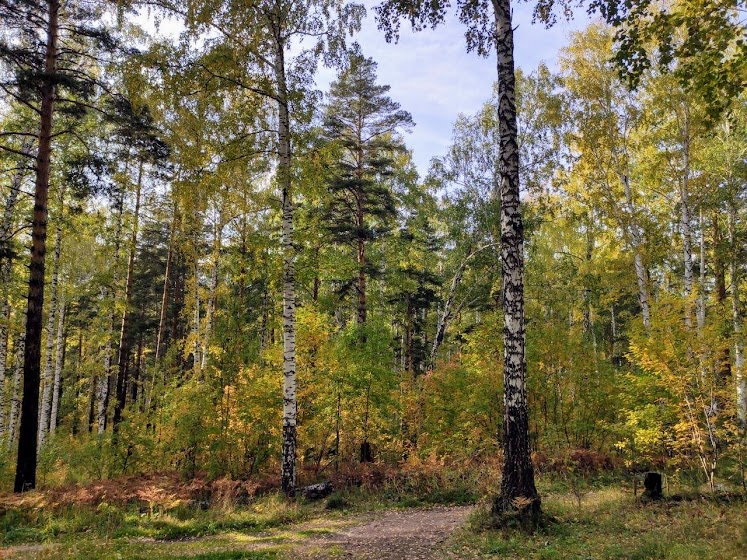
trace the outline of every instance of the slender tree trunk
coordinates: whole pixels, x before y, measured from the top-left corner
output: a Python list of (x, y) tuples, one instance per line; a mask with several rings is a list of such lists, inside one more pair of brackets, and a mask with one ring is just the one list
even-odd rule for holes
[(17, 429), (17, 424), (21, 409), (21, 384), (23, 372), (23, 365), (25, 345), (25, 333), (21, 333), (17, 339), (15, 351), (16, 351), (12, 384), (11, 409), (10, 407), (7, 435), (8, 435), (7, 446), (10, 449), (15, 441)]
[(699, 213), (699, 227), (700, 231), (699, 240), (699, 283), (697, 292), (698, 294), (696, 302), (696, 321), (698, 332), (702, 333), (705, 326), (706, 308), (705, 304), (706, 286), (706, 256), (705, 233), (705, 226), (703, 218), (702, 209)]
[(413, 367), (413, 341), (414, 319), (414, 310), (412, 302), (412, 299), (408, 294), (407, 299), (406, 315), (405, 317), (403, 349), (404, 354), (403, 361), (403, 369), (405, 372), (412, 373)]
[(115, 308), (117, 285), (119, 280), (118, 267), (121, 243), (124, 199), (124, 192), (122, 192), (117, 205), (117, 219), (115, 229), (115, 242), (112, 271), (112, 282), (110, 291), (111, 299), (111, 306), (108, 319), (108, 329), (105, 347), (103, 375), (99, 376), (96, 391), (97, 413), (97, 435), (102, 435), (106, 429), (111, 389), (114, 384), (112, 380), (114, 375), (112, 365), (115, 322)]
[(644, 327), (649, 332), (651, 327), (650, 301), (648, 287), (648, 273), (643, 263), (643, 259), (640, 247), (636, 247), (634, 257), (634, 262), (639, 292), (639, 299)]
[(321, 283), (319, 272), (319, 262), (321, 246), (319, 242), (317, 242), (314, 247), (313, 251), (314, 259), (314, 276), (312, 288), (312, 301), (316, 303), (318, 300)]
[(38, 438), (38, 449), (41, 449), (45, 442), (46, 436), (49, 430), (49, 426), (53, 384), (53, 352), (55, 339), (54, 335), (56, 318), (59, 311), (57, 306), (58, 290), (59, 268), (62, 235), (61, 228), (58, 226), (54, 246), (52, 275), (50, 286), (51, 293), (46, 331), (47, 335), (45, 363), (43, 378), (43, 388)]
[[(8, 352), (9, 330), (11, 311), (9, 291), (12, 279), (12, 263), (11, 252), (7, 254), (0, 254), (0, 288), (1, 292), (0, 311), (0, 446), (4, 440), (5, 432), (5, 382)], [(21, 168), (13, 175), (0, 226), (0, 249), (5, 249), (9, 251), (12, 238), (13, 217), (22, 183), (26, 171)], [(25, 141), (22, 147), (22, 151), (27, 154), (31, 151), (31, 141)]]
[[(726, 265), (724, 259), (724, 242), (718, 213), (714, 212), (712, 219), (713, 237), (713, 262), (716, 300), (718, 304), (724, 311), (727, 300), (726, 273)], [(718, 359), (718, 373), (722, 383), (726, 383), (731, 376), (731, 352), (729, 346), (724, 346), (720, 351), (720, 355)], [(705, 324), (705, 257), (701, 257), (700, 297), (698, 301), (699, 307), (699, 323), (701, 331)], [(701, 250), (705, 253), (705, 245), (701, 235)]]
[(440, 313), (430, 354), (428, 367), (434, 368), (438, 350), (444, 339), (447, 326), (450, 319), (457, 291), (461, 283), (469, 258), (473, 253), (471, 253), (460, 265), (452, 279), (445, 303), (442, 312)]
[[(584, 282), (584, 289), (583, 298), (584, 302), (583, 317), (583, 329), (584, 335), (593, 339), (592, 324), (592, 312), (591, 287), (588, 275)], [(592, 224), (592, 215), (589, 211), (586, 222), (586, 248), (585, 259), (587, 270), (590, 270), (594, 246), (594, 240)]]
[(42, 330), (43, 325), (44, 280), (48, 211), (48, 198), (51, 157), (53, 114), (55, 91), (55, 77), (57, 70), (57, 47), (59, 27), (58, 19), (60, 6), (59, 0), (47, 0), (47, 31), (44, 76), (40, 90), (41, 96), (39, 141), (36, 162), (36, 173), (32, 230), (32, 249), (31, 253), (24, 357), (23, 396), (21, 411), (17, 464), (14, 485), (14, 492), (22, 492), (35, 488), (36, 481), (38, 420)]
[(143, 160), (139, 164), (133, 220), (129, 249), (128, 264), (125, 288), (124, 306), (120, 331), (118, 358), (117, 360), (118, 370), (116, 389), (116, 400), (113, 418), (113, 430), (116, 430), (118, 425), (122, 418), (122, 413), (126, 405), (127, 389), (128, 364), (130, 349), (130, 310), (134, 277), (134, 265), (136, 256), (139, 225), (143, 171)]
[(202, 354), (202, 369), (206, 368), (209, 357), (209, 347), (212, 335), (214, 318), (216, 311), (216, 296), (218, 283), (220, 259), (220, 254), (222, 243), (223, 223), (222, 225), (222, 215), (218, 217), (220, 223), (216, 223), (214, 231), (213, 258), (206, 314), (206, 326), (204, 336)]
[(496, 498), (493, 508), (495, 513), (519, 510), (534, 517), (540, 512), (540, 498), (535, 486), (533, 467), (530, 459), (529, 416), (526, 381), (523, 263), (523, 225), (520, 204), (519, 165), (514, 64), (514, 47), (510, 0), (493, 0), (497, 35), (496, 42), (498, 77), (498, 125), (500, 141), (501, 229), (502, 286), (504, 321), (504, 372), (503, 466), (500, 495)]
[(295, 265), (295, 250), (293, 246), (293, 205), (291, 185), (291, 134), (284, 57), (284, 45), (280, 42), (276, 45), (275, 64), (275, 75), (278, 94), (279, 126), (278, 140), (279, 146), (278, 178), (282, 193), (282, 239), (283, 261), (283, 430), (281, 487), (287, 495), (294, 495), (296, 487), (296, 425), (297, 421), (296, 380), (296, 338)]
[(140, 332), (138, 336), (138, 343), (135, 358), (135, 363), (133, 371), (133, 375), (129, 386), (130, 398), (132, 405), (136, 407), (139, 393), (139, 387), (141, 383), (140, 377), (142, 368), (143, 338), (142, 332)]
[(740, 298), (741, 279), (739, 258), (740, 250), (736, 233), (737, 221), (736, 202), (731, 203), (729, 217), (729, 230), (731, 250), (730, 268), (731, 282), (732, 317), (734, 336), (734, 373), (736, 384), (736, 400), (737, 416), (740, 426), (744, 431), (747, 427), (747, 377), (744, 370), (744, 344), (742, 340), (742, 312)]
[(58, 314), (58, 319), (56, 339), (56, 352), (54, 374), (54, 379), (52, 387), (52, 400), (49, 425), (49, 431), (50, 435), (54, 435), (58, 419), (59, 404), (59, 400), (61, 396), (61, 381), (62, 371), (64, 364), (64, 353), (65, 339), (64, 332), (66, 308), (63, 294), (60, 302)]
[(692, 302), (691, 302), (693, 283), (692, 233), (691, 216), (689, 207), (688, 176), (689, 171), (687, 167), (685, 173), (681, 181), (680, 188), (680, 204), (681, 208), (680, 221), (680, 225), (683, 243), (683, 265), (684, 269), (683, 280), (684, 296), (686, 300), (685, 322), (688, 329), (692, 328)]
[[(6, 369), (6, 356), (2, 356), (2, 366), (0, 369), (0, 447), (2, 446), (5, 440), (6, 430), (6, 420), (5, 416), (6, 400), (5, 389), (6, 381), (6, 377), (5, 373)], [(2, 335), (6, 337), (3, 350), (7, 354), (7, 332), (3, 332)]]
[(650, 298), (648, 280), (648, 272), (644, 264), (642, 251), (643, 237), (640, 227), (637, 222), (635, 207), (633, 201), (632, 190), (629, 178), (624, 174), (621, 179), (623, 183), (625, 193), (627, 213), (631, 222), (629, 229), (634, 257), (634, 264), (639, 294), (639, 300), (643, 322), (646, 331), (650, 331), (651, 327), (650, 306)]
[(161, 357), (163, 349), (169, 297), (169, 286), (173, 264), (173, 257), (177, 217), (176, 206), (173, 211), (165, 271), (165, 275), (162, 293), (161, 305), (155, 355), (155, 361), (157, 364)]
[(198, 375), (201, 370), (201, 361), (200, 352), (201, 348), (200, 339), (200, 307), (201, 303), (199, 289), (199, 281), (197, 268), (197, 264), (196, 262), (193, 270), (194, 288), (194, 307), (192, 325), (192, 332), (191, 334), (193, 342), (192, 354), (193, 356), (193, 369)]
[[(357, 258), (358, 270), (357, 293), (357, 325), (365, 325), (367, 318), (366, 282), (367, 284), (366, 271), (365, 239), (362, 237), (358, 237), (357, 242)], [(362, 208), (359, 207), (357, 220), (359, 230), (362, 229), (363, 221), (363, 217)]]

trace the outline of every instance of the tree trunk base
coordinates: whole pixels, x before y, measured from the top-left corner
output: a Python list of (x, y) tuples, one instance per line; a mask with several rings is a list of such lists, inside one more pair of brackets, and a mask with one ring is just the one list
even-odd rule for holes
[(538, 496), (531, 498), (519, 497), (507, 502), (501, 495), (494, 499), (490, 513), (490, 522), (491, 528), (504, 529), (517, 529), (531, 534), (540, 529), (545, 528), (554, 521), (552, 517), (542, 512), (541, 505), (541, 500)]

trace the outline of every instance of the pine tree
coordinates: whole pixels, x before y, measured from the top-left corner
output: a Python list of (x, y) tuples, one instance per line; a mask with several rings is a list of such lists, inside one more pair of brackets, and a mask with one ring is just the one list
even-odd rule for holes
[(366, 291), (367, 277), (375, 271), (366, 254), (366, 245), (390, 229), (392, 219), (396, 213), (395, 201), (388, 178), (392, 175), (396, 154), (406, 149), (397, 133), (414, 125), (411, 116), (387, 95), (391, 86), (376, 84), (376, 62), (362, 55), (356, 45), (350, 54), (345, 67), (331, 87), (324, 125), (327, 138), (339, 146), (339, 158), (336, 163), (334, 177), (329, 186), (330, 197), (324, 210), (328, 220), (328, 229), (335, 242), (354, 245), (358, 272), (354, 282), (357, 296), (357, 324), (366, 323), (367, 310)]

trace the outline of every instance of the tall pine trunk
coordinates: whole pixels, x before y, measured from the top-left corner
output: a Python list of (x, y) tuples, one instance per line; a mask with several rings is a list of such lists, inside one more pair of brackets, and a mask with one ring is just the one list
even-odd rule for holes
[(291, 184), (291, 134), (284, 57), (284, 45), (280, 42), (276, 45), (275, 62), (275, 72), (279, 118), (278, 146), (279, 150), (278, 175), (279, 183), (282, 190), (282, 240), (283, 262), (283, 430), (281, 479), (282, 490), (288, 495), (294, 495), (296, 484), (296, 425), (297, 421), (295, 323), (296, 314), (295, 291), (295, 250), (293, 244), (293, 206)]
[(36, 487), (37, 445), (42, 331), (43, 325), (44, 281), (48, 210), (48, 198), (51, 157), (53, 114), (59, 26), (59, 0), (47, 0), (47, 35), (46, 39), (44, 77), (41, 87), (40, 126), (37, 158), (32, 227), (32, 246), (30, 264), (24, 359), (23, 390), (16, 471), (14, 485), (14, 492), (23, 492)]
[(533, 517), (540, 513), (540, 498), (535, 486), (533, 467), (530, 459), (529, 416), (526, 383), (523, 259), (523, 226), (520, 204), (519, 163), (514, 64), (514, 47), (510, 0), (493, 0), (496, 23), (496, 44), (498, 77), (500, 158), (501, 222), (502, 287), (504, 322), (504, 373), (503, 464), (500, 494), (495, 500), (493, 508), (495, 513), (518, 510)]

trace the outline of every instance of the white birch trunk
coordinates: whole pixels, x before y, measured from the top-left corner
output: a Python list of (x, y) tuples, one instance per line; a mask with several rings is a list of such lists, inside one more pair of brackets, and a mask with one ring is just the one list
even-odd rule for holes
[(627, 211), (631, 222), (630, 227), (634, 256), (634, 262), (639, 293), (639, 299), (644, 327), (648, 332), (651, 328), (650, 305), (650, 297), (648, 283), (648, 276), (647, 271), (643, 262), (642, 247), (643, 241), (641, 231), (636, 219), (636, 214), (632, 196), (632, 191), (629, 180), (627, 176), (622, 176), (622, 180), (625, 192)]
[(17, 432), (21, 406), (21, 383), (23, 372), (23, 366), (25, 343), (25, 333), (21, 332), (17, 341), (15, 350), (16, 352), (12, 385), (12, 395), (7, 434), (8, 435), (7, 444), (9, 448), (12, 447), (15, 441)]
[(696, 313), (698, 333), (702, 333), (705, 327), (706, 308), (705, 304), (706, 282), (706, 256), (704, 224), (702, 208), (699, 213), (699, 225), (700, 229), (699, 246), (699, 264), (700, 268), (699, 275), (699, 286)]
[(57, 228), (54, 250), (52, 275), (50, 286), (50, 299), (48, 319), (46, 329), (46, 347), (45, 364), (42, 381), (43, 385), (43, 390), (40, 409), (37, 449), (41, 449), (44, 445), (49, 427), (53, 381), (53, 357), (55, 325), (57, 313), (58, 283), (62, 233), (61, 228)]
[(510, 0), (492, 0), (496, 25), (496, 44), (498, 79), (498, 129), (500, 142), (501, 236), (502, 284), (504, 327), (503, 331), (504, 345), (503, 377), (504, 381), (503, 450), (503, 464), (500, 495), (494, 500), (493, 511), (497, 513), (516, 510), (515, 500), (520, 497), (528, 502), (521, 514), (535, 516), (540, 512), (540, 498), (535, 486), (533, 467), (530, 459), (529, 418), (526, 379), (524, 299), (523, 225), (520, 200), (518, 132), (516, 106), (513, 31)]
[(296, 486), (296, 429), (297, 419), (296, 346), (295, 257), (295, 249), (293, 245), (293, 208), (291, 176), (291, 134), (284, 57), (285, 44), (279, 40), (275, 47), (275, 76), (276, 80), (279, 124), (278, 139), (278, 178), (282, 193), (282, 235), (283, 269), (283, 416), (282, 424), (283, 434), (281, 476), (281, 486), (286, 495), (294, 495)]
[[(10, 315), (11, 310), (8, 291), (11, 281), (12, 264), (10, 256), (0, 258), (0, 286), (2, 300), (0, 304), (0, 442), (2, 441), (5, 427), (5, 375), (7, 364), (7, 358)], [(12, 239), (13, 217), (25, 170), (20, 169), (14, 174), (10, 187), (10, 191), (7, 197), (0, 227), (0, 244), (8, 247)], [(26, 152), (31, 148), (24, 144), (23, 151)]]
[(743, 430), (747, 427), (747, 378), (744, 371), (744, 344), (742, 338), (743, 333), (742, 324), (742, 314), (740, 300), (740, 287), (741, 282), (739, 262), (737, 262), (738, 248), (738, 242), (736, 234), (737, 218), (735, 203), (733, 202), (730, 207), (729, 224), (730, 243), (732, 255), (730, 261), (732, 317), (734, 336), (734, 374), (736, 385), (736, 400), (737, 418)]
[(692, 302), (691, 302), (693, 283), (692, 233), (691, 222), (691, 217), (689, 207), (689, 198), (687, 172), (686, 170), (681, 182), (680, 195), (681, 214), (680, 215), (680, 225), (683, 243), (683, 262), (684, 270), (683, 281), (684, 295), (686, 302), (685, 322), (688, 329), (692, 328)]
[(201, 346), (199, 333), (200, 329), (200, 307), (199, 280), (197, 274), (197, 267), (195, 264), (194, 277), (194, 290), (195, 292), (194, 297), (195, 301), (194, 308), (192, 326), (193, 354), (193, 370), (199, 374), (201, 366), (200, 350)]
[(57, 325), (55, 366), (51, 409), (49, 427), (50, 437), (55, 434), (58, 417), (61, 382), (64, 354), (64, 331), (66, 308), (63, 293), (59, 307), (59, 313)]

